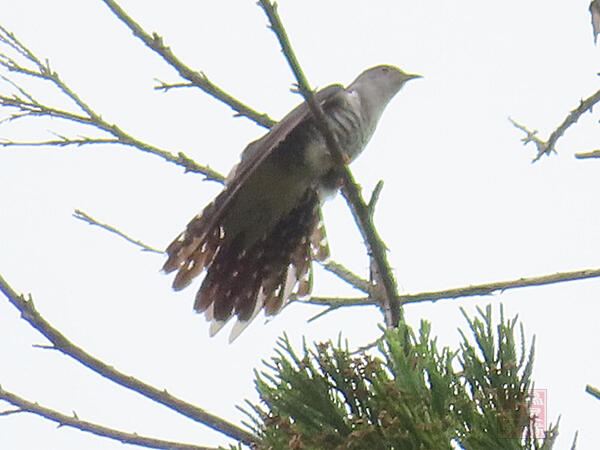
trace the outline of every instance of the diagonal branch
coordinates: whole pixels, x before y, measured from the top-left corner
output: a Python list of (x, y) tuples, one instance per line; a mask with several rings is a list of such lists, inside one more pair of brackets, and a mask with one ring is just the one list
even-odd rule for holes
[(84, 212), (80, 210), (76, 209), (72, 216), (87, 223), (93, 226), (98, 226), (112, 233), (116, 234), (131, 243), (139, 247), (144, 251), (146, 251), (161, 254), (165, 253), (161, 250), (158, 250), (145, 244), (144, 243), (129, 236), (117, 229), (107, 224), (101, 223)]
[[(341, 264), (334, 261), (329, 261), (325, 263), (321, 263), (322, 267), (335, 275), (355, 288), (369, 294), (372, 290), (372, 284), (368, 281), (355, 274)], [(161, 254), (164, 254), (164, 251), (159, 250), (141, 241), (129, 236), (113, 226), (99, 221), (81, 210), (76, 209), (73, 214), (74, 217), (87, 223), (93, 226), (97, 226), (119, 236), (129, 242), (137, 246), (141, 247), (143, 251), (153, 252)]]
[[(544, 154), (548, 155), (552, 152), (556, 152), (555, 145), (558, 140), (571, 125), (575, 124), (578, 120), (585, 112), (592, 111), (594, 105), (600, 101), (600, 89), (587, 99), (581, 100), (579, 106), (570, 112), (563, 121), (551, 134), (546, 142), (536, 136), (537, 130), (531, 131), (524, 126), (509, 118), (513, 125), (526, 133), (526, 137), (522, 138), (522, 142), (526, 145), (531, 142), (535, 144), (538, 152), (532, 162), (538, 161)], [(579, 159), (583, 156), (577, 156)]]
[(321, 264), (323, 268), (332, 273), (353, 287), (362, 291), (369, 294), (373, 291), (373, 285), (369, 281), (362, 278), (350, 271), (346, 267), (339, 263), (330, 260), (330, 261)]
[(106, 364), (75, 345), (56, 329), (49, 324), (37, 311), (34, 306), (31, 298), (26, 300), (22, 295), (18, 295), (0, 274), (0, 289), (8, 299), (21, 313), (22, 318), (43, 335), (53, 344), (54, 348), (71, 357), (92, 370), (114, 382), (168, 407), (185, 416), (246, 444), (252, 443), (255, 439), (251, 434), (235, 425), (228, 422), (223, 419), (211, 414), (200, 408), (171, 395), (165, 390), (160, 390), (133, 377), (125, 374)]
[[(220, 174), (209, 167), (200, 165), (181, 152), (175, 154), (139, 140), (127, 133), (119, 127), (106, 121), (96, 112), (63, 81), (57, 73), (51, 69), (48, 61), (43, 62), (21, 43), (12, 33), (0, 25), (0, 41), (29, 62), (34, 68), (26, 67), (8, 55), (0, 52), (0, 66), (11, 72), (17, 73), (51, 82), (81, 110), (84, 114), (78, 114), (48, 106), (35, 99), (33, 95), (11, 80), (4, 79), (16, 88), (20, 94), (11, 96), (0, 95), (0, 106), (18, 110), (8, 117), (8, 121), (34, 116), (47, 116), (79, 123), (96, 128), (113, 136), (116, 139), (94, 140), (75, 140), (64, 138), (68, 142), (42, 141), (33, 143), (33, 145), (58, 145), (98, 143), (100, 142), (112, 144), (116, 143), (137, 148), (142, 151), (156, 155), (168, 161), (184, 167), (186, 172), (193, 172), (203, 174), (207, 179), (222, 182), (226, 179)], [(27, 143), (2, 140), (1, 146), (21, 146)]]
[(402, 318), (400, 306), (395, 300), (397, 293), (396, 283), (387, 259), (386, 249), (374, 226), (371, 213), (368, 206), (365, 202), (349, 168), (345, 163), (342, 150), (321, 107), (315, 100), (314, 95), (296, 58), (284, 28), (276, 10), (276, 5), (267, 0), (259, 0), (259, 4), (264, 10), (279, 41), (283, 52), (298, 82), (298, 89), (305, 99), (311, 111), (333, 157), (342, 173), (343, 181), (343, 194), (350, 208), (367, 247), (367, 251), (373, 260), (382, 283), (385, 297), (381, 302), (387, 328), (396, 327)]
[(27, 97), (32, 100), (27, 101), (17, 96), (8, 97), (8, 96), (0, 95), (0, 105), (9, 108), (18, 109), (19, 112), (12, 115), (8, 120), (15, 120), (31, 116), (46, 116), (54, 118), (62, 119), (86, 125), (96, 125), (89, 116), (85, 116), (54, 108), (43, 104), (34, 99), (31, 95), (24, 91), (27, 95)]
[(177, 450), (216, 450), (218, 449), (164, 440), (141, 436), (136, 433), (129, 433), (120, 431), (97, 424), (79, 419), (77, 415), (69, 416), (24, 399), (11, 392), (5, 390), (0, 387), (0, 400), (3, 400), (17, 407), (17, 410), (11, 410), (10, 414), (26, 412), (35, 414), (57, 423), (59, 427), (66, 426), (79, 429), (79, 430), (115, 440), (123, 443), (151, 448), (168, 450), (172, 449)]
[(600, 389), (594, 387), (588, 384), (587, 386), (586, 384), (586, 392), (590, 394), (596, 398), (600, 400)]
[(211, 82), (203, 72), (194, 71), (177, 58), (168, 46), (164, 45), (162, 37), (155, 33), (151, 35), (147, 32), (136, 22), (113, 0), (102, 0), (121, 21), (126, 24), (136, 37), (143, 41), (145, 45), (157, 53), (170, 65), (178, 72), (181, 77), (189, 81), (201, 89), (208, 94), (227, 105), (235, 111), (237, 116), (243, 116), (248, 118), (260, 125), (267, 128), (271, 127), (276, 123), (268, 115), (259, 113), (230, 95)]

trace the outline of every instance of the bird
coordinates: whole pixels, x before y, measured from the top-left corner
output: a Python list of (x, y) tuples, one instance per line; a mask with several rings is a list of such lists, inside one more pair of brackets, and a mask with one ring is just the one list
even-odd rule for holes
[[(329, 256), (329, 249), (320, 206), (328, 198), (335, 195), (341, 184), (340, 170), (307, 104), (303, 102), (290, 112), (263, 136), (247, 145), (241, 155), (240, 161), (231, 171), (221, 192), (197, 215), (166, 249), (167, 259), (163, 267), (165, 273), (177, 272), (171, 285), (175, 291), (189, 286), (195, 278), (205, 273), (193, 303), (195, 311), (203, 314), (210, 323), (209, 333), (212, 338), (234, 315), (238, 319), (232, 328), (229, 341), (235, 340), (262, 309), (267, 316), (276, 314), (292, 299), (309, 296), (312, 286), (312, 260), (325, 261)], [(316, 92), (315, 100), (320, 105), (341, 148), (344, 163), (349, 164), (360, 154), (370, 139), (387, 104), (407, 81), (420, 77), (390, 65), (378, 65), (364, 71), (345, 88), (340, 84), (333, 84)]]

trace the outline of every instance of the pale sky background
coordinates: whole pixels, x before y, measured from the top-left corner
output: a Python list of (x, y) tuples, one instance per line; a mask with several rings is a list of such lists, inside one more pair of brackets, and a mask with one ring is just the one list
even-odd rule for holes
[[(351, 82), (364, 68), (385, 62), (425, 76), (408, 84), (390, 104), (369, 146), (352, 168), (368, 194), (379, 179), (386, 180), (375, 218), (403, 293), (412, 293), (600, 266), (599, 160), (578, 161), (572, 154), (597, 148), (600, 137), (596, 114), (588, 114), (559, 141), (557, 154), (531, 165), (534, 148), (521, 146), (522, 133), (508, 122), (508, 115), (537, 130), (544, 139), (580, 101), (597, 91), (600, 51), (593, 44), (587, 0), (475, 1), (280, 1), (279, 10), (298, 56), (312, 86)], [(227, 343), (228, 330), (209, 340), (207, 322), (191, 310), (196, 286), (175, 295), (170, 288), (171, 278), (159, 272), (164, 257), (146, 253), (111, 234), (70, 217), (76, 207), (154, 246), (164, 247), (221, 188), (156, 157), (125, 147), (98, 146), (56, 149), (0, 149), (0, 272), (17, 292), (32, 293), (37, 309), (72, 341), (117, 368), (238, 424), (243, 417), (234, 407), (255, 398), (253, 370), (270, 357), (277, 338), (285, 329), (294, 343), (337, 338), (339, 331), (355, 346), (375, 340), (382, 317), (375, 307), (347, 308), (309, 324), (305, 322), (322, 308), (296, 304), (265, 325), (261, 315), (232, 346)], [(131, 34), (100, 0), (70, 1), (0, 0), (1, 23), (50, 64), (75, 91), (107, 120), (143, 140), (189, 156), (226, 174), (244, 146), (264, 131), (199, 90), (154, 91), (155, 79), (178, 82), (175, 72)], [(585, 384), (600, 386), (598, 347), (600, 279), (509, 291), (489, 297), (406, 306), (407, 319), (415, 328), (421, 319), (430, 320), (441, 345), (458, 345), (457, 327), (466, 327), (459, 305), (473, 314), (477, 305), (493, 304), (496, 318), (502, 301), (507, 316), (520, 315), (529, 339), (536, 334), (535, 386), (548, 391), (548, 417), (552, 422), (562, 415), (557, 449), (569, 448), (576, 430), (580, 430), (579, 449), (597, 448), (600, 402), (584, 392)], [(293, 78), (261, 9), (252, 0), (167, 2), (131, 0), (120, 3), (145, 29), (158, 32), (175, 53), (192, 68), (204, 71), (213, 82), (255, 108), (279, 119), (301, 100), (289, 91)], [(0, 298), (0, 386), (32, 401), (81, 418), (138, 434), (205, 445), (227, 444), (223, 436), (104, 379), (60, 353), (31, 347), (47, 342), (23, 320), (5, 298)], [(121, 449), (129, 447), (25, 414), (0, 417), (0, 449)], [(333, 257), (363, 275), (368, 271), (364, 248), (343, 200), (336, 198), (324, 210)], [(0, 138), (51, 138), (50, 130), (74, 136), (93, 132), (58, 122), (29, 120), (0, 126)], [(315, 282), (315, 294), (352, 295), (352, 291), (332, 276), (318, 272)], [(67, 105), (60, 96), (37, 83), (30, 88), (46, 101)]]

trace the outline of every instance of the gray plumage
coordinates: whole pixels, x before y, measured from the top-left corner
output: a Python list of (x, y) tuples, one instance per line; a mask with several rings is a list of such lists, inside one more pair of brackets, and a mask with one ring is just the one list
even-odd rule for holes
[[(339, 187), (339, 172), (306, 104), (302, 103), (288, 114), (263, 137), (249, 144), (243, 152), (239, 164), (232, 171), (223, 190), (187, 227), (167, 248), (168, 259), (163, 268), (166, 273), (178, 270), (172, 288), (179, 290), (187, 286), (197, 275), (207, 271), (193, 305), (196, 311), (204, 313), (211, 323), (211, 335), (215, 333), (234, 315), (239, 319), (230, 336), (232, 341), (263, 308), (267, 314), (275, 314), (288, 302), (291, 295), (306, 296), (311, 290), (311, 263), (313, 259), (322, 260), (328, 257), (328, 247), (319, 207), (324, 198)], [(350, 162), (362, 151), (372, 135), (384, 108), (405, 82), (418, 76), (405, 73), (393, 66), (382, 65), (367, 70), (361, 74), (346, 88), (340, 85), (331, 85), (316, 93), (316, 99), (323, 109), (343, 151), (345, 161)]]

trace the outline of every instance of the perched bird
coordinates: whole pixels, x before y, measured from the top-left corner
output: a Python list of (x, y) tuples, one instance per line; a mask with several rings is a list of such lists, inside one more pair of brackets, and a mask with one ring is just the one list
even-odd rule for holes
[[(319, 206), (326, 197), (336, 192), (340, 184), (340, 172), (306, 103), (302, 103), (290, 112), (263, 137), (249, 144), (242, 153), (240, 163), (232, 169), (222, 192), (198, 215), (191, 220), (185, 229), (167, 248), (168, 259), (162, 269), (168, 273), (177, 271), (173, 284), (175, 290), (184, 289), (199, 274), (207, 272), (195, 297), (194, 309), (211, 321), (210, 336), (215, 335), (234, 314), (238, 320), (231, 332), (230, 341), (236, 338), (262, 308), (268, 316), (276, 313), (289, 301), (291, 294), (301, 298), (310, 292), (312, 278), (311, 261), (327, 259), (329, 252)], [(408, 80), (419, 77), (388, 65), (380, 65), (364, 71), (346, 88), (338, 84), (330, 85), (315, 94), (316, 101), (320, 104), (343, 151), (344, 160), (349, 163), (361, 152), (369, 140), (386, 105)]]

